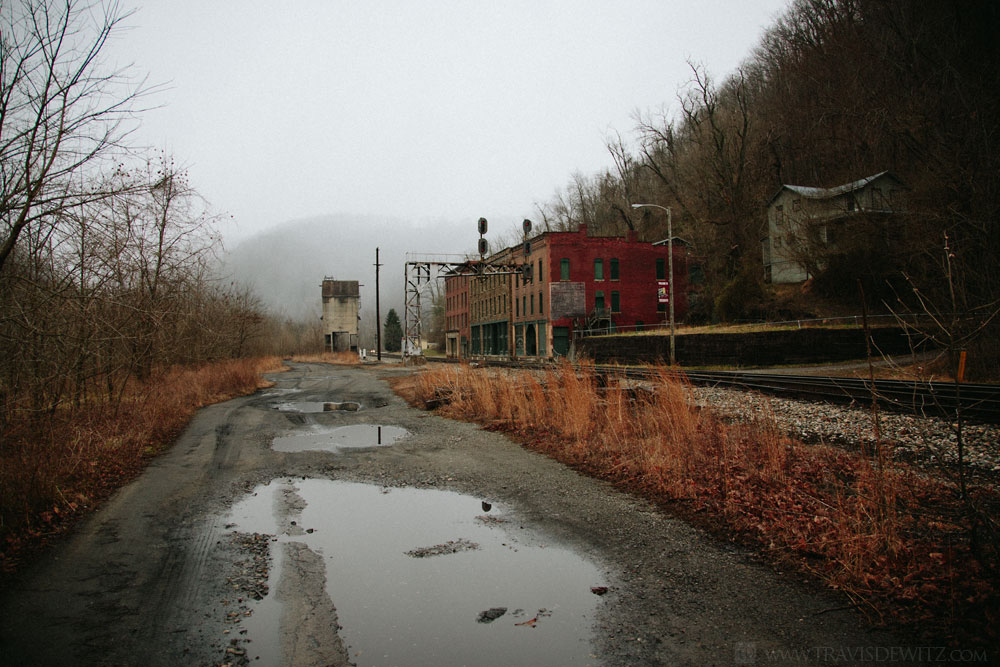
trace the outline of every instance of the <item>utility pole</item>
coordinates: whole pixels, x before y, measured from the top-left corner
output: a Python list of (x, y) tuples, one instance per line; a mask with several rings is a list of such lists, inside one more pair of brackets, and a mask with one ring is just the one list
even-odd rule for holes
[(635, 203), (630, 205), (633, 209), (644, 208), (656, 208), (664, 211), (667, 215), (668, 241), (668, 294), (669, 316), (670, 335), (669, 340), (669, 353), (671, 366), (675, 365), (676, 361), (675, 346), (675, 326), (674, 293), (673, 248), (672, 217), (672, 212), (671, 208), (655, 204)]
[(381, 361), (382, 346), (381, 339), (381, 323), (380, 304), (379, 281), (379, 272), (381, 265), (379, 262), (379, 249), (377, 246), (376, 251), (376, 261), (375, 265), (376, 271), (376, 313), (377, 335), (376, 345), (377, 349), (377, 360)]

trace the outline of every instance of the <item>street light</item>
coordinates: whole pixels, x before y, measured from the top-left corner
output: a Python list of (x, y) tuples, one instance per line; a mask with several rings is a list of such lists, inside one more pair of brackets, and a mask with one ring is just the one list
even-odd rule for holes
[(668, 231), (668, 288), (670, 335), (670, 364), (674, 365), (676, 361), (675, 348), (675, 327), (674, 304), (674, 286), (673, 251), (672, 213), (670, 208), (654, 204), (635, 203), (630, 205), (633, 209), (644, 208), (656, 208), (665, 211), (667, 215)]

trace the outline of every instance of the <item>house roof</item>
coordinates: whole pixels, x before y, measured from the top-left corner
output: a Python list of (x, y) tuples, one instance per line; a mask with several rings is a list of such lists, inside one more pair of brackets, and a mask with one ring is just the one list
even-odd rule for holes
[(768, 206), (786, 189), (796, 193), (807, 199), (829, 199), (844, 194), (862, 189), (875, 180), (887, 176), (903, 186), (903, 182), (890, 171), (884, 171), (849, 183), (827, 188), (814, 187), (784, 184), (770, 199), (767, 204)]
[[(674, 245), (692, 246), (691, 242), (681, 237), (674, 235), (673, 240)], [(667, 246), (670, 242), (670, 238), (666, 238), (659, 241), (653, 242), (652, 241), (651, 245), (656, 246)]]

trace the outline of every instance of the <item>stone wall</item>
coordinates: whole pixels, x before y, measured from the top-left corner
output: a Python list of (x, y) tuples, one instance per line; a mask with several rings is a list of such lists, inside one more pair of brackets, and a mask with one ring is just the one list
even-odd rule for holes
[[(789, 365), (832, 362), (867, 358), (864, 332), (859, 329), (836, 329), (806, 328), (800, 329), (743, 333), (719, 333), (680, 335), (675, 337), (676, 359), (683, 366), (722, 366), (743, 367)], [(596, 363), (654, 363), (669, 360), (669, 335), (623, 335), (577, 339), (576, 356), (590, 358)], [(888, 327), (873, 329), (873, 356), (908, 354), (911, 350), (910, 341), (901, 328)]]

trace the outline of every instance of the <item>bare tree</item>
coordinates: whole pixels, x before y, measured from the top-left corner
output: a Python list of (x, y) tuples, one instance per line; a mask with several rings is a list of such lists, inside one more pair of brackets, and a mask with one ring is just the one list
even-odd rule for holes
[(85, 201), (106, 195), (102, 190), (82, 186), (81, 171), (111, 154), (130, 130), (126, 123), (133, 115), (133, 105), (143, 91), (143, 83), (129, 82), (126, 70), (104, 70), (99, 55), (110, 37), (131, 13), (121, 11), (117, 2), (98, 4), (76, 0), (14, 0), (0, 5), (0, 194), (0, 272), (26, 232), (34, 231), (36, 240), (44, 237), (56, 214)]

